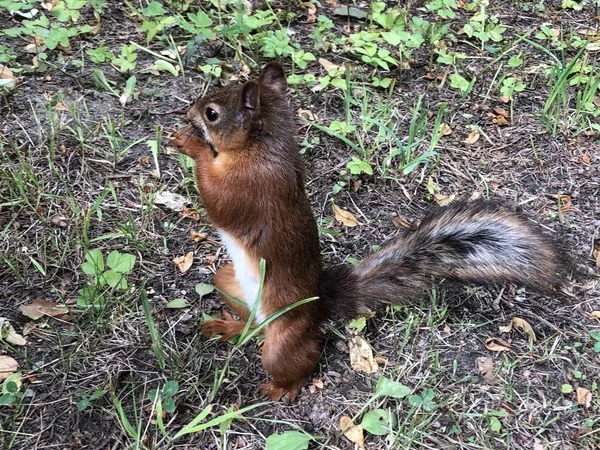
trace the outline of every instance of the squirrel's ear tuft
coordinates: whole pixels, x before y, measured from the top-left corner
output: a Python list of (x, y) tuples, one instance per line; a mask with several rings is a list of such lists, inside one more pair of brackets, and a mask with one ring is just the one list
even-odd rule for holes
[(244, 85), (241, 96), (241, 102), (244, 107), (250, 111), (254, 111), (258, 110), (259, 104), (259, 85), (254, 81), (249, 81)]
[(280, 93), (281, 94), (285, 94), (287, 87), (287, 82), (285, 73), (282, 65), (276, 62), (271, 62), (263, 68), (259, 78), (259, 83), (264, 86), (266, 86)]

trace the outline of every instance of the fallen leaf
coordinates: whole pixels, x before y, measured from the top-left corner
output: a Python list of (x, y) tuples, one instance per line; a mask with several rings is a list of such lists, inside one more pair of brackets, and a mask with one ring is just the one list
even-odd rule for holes
[(438, 193), (434, 193), (433, 196), (437, 204), (441, 206), (446, 206), (454, 200), (456, 196), (455, 194), (451, 194), (450, 196), (447, 196), (443, 194)]
[(331, 203), (334, 211), (335, 218), (345, 226), (350, 227), (354, 227), (362, 224), (357, 220), (357, 218), (350, 212), (339, 208), (335, 203)]
[(494, 123), (499, 126), (506, 126), (508, 125), (508, 121), (507, 120), (504, 116), (500, 115), (493, 119), (493, 121)]
[(499, 331), (502, 333), (507, 333), (511, 331), (513, 326), (513, 324), (512, 319), (507, 325), (499, 327)]
[(498, 115), (507, 118), (509, 117), (509, 113), (503, 108), (499, 107), (496, 107), (492, 110)]
[(27, 344), (27, 341), (19, 334), (18, 334), (10, 323), (7, 318), (0, 317), (0, 341), (5, 341), (13, 345), (22, 346)]
[(583, 163), (587, 166), (589, 166), (591, 162), (591, 158), (588, 152), (586, 151), (585, 151), (581, 153), (581, 159)]
[(318, 61), (321, 66), (328, 72), (339, 68), (341, 66), (336, 64), (335, 64), (324, 58), (319, 58)]
[(572, 209), (572, 203), (571, 196), (564, 194), (552, 194), (551, 197), (556, 199), (560, 208), (560, 212), (564, 213)]
[(4, 380), (7, 378), (18, 369), (19, 365), (15, 359), (11, 357), (3, 354), (0, 358), (0, 381)]
[(440, 125), (442, 132), (441, 131), (441, 136), (446, 136), (452, 134), (453, 131), (451, 127), (447, 124), (444, 123)]
[(364, 450), (364, 435), (363, 430), (361, 426), (352, 424), (351, 418), (346, 416), (340, 417), (340, 429), (343, 433), (346, 438), (355, 444), (355, 448), (359, 450)]
[(494, 366), (492, 358), (478, 358), (477, 361), (478, 372), (483, 378), (486, 383), (491, 385), (495, 385), (499, 380), (497, 376), (494, 371)]
[(316, 19), (316, 13), (317, 9), (315, 4), (308, 2), (304, 2), (299, 5), (305, 7), (308, 9), (307, 14), (307, 22), (305, 23), (315, 23)]
[(190, 202), (183, 196), (179, 194), (174, 193), (167, 191), (162, 191), (156, 195), (154, 201), (154, 205), (160, 205), (165, 207), (168, 209), (179, 212), (184, 210), (185, 205)]
[(379, 367), (373, 356), (371, 347), (363, 337), (358, 335), (352, 337), (348, 342), (351, 367), (356, 371), (361, 371), (367, 373), (373, 373), (378, 371)]
[(174, 309), (188, 308), (190, 306), (186, 299), (182, 298), (172, 300), (165, 305), (165, 308)]
[(44, 316), (55, 317), (66, 315), (70, 310), (64, 305), (41, 299), (37, 299), (28, 305), (20, 305), (19, 308), (22, 314), (34, 320), (36, 320)]
[(299, 108), (297, 112), (298, 116), (306, 120), (314, 122), (317, 121), (317, 117), (311, 110)]
[(587, 408), (591, 407), (592, 394), (588, 389), (579, 387), (576, 391), (577, 403)]
[(150, 159), (148, 155), (142, 155), (139, 159), (139, 163), (143, 166), (148, 166), (150, 163)]
[(70, 112), (70, 110), (67, 105), (60, 101), (58, 101), (54, 107), (54, 110), (59, 111), (65, 111)]
[(501, 102), (504, 103), (509, 103), (510, 101), (510, 97), (508, 96), (501, 96), (497, 99)]
[(468, 136), (463, 142), (470, 145), (473, 144), (479, 140), (480, 134), (479, 130), (476, 129), (472, 131), (471, 132)]
[(184, 206), (184, 207), (181, 213), (180, 213), (182, 217), (187, 218), (189, 218), (195, 221), (199, 221), (200, 217), (199, 213), (195, 210)]
[(392, 221), (394, 225), (398, 228), (402, 229), (403, 228), (411, 228), (411, 223), (403, 217), (399, 215), (392, 217)]
[(513, 325), (519, 328), (520, 328), (527, 333), (533, 342), (537, 341), (536, 340), (536, 336), (535, 333), (533, 329), (529, 323), (523, 319), (516, 317), (515, 316), (512, 320)]
[(600, 311), (592, 311), (590, 314), (589, 318), (592, 319), (600, 319)]
[(193, 241), (198, 242), (204, 241), (207, 237), (207, 235), (203, 233), (198, 232), (194, 230), (190, 230), (190, 236)]
[(181, 273), (185, 273), (191, 268), (193, 261), (193, 255), (194, 255), (193, 251), (190, 251), (184, 256), (177, 257), (173, 259), (173, 261), (177, 266)]
[(56, 215), (52, 216), (50, 220), (52, 224), (61, 228), (64, 228), (68, 226), (68, 219), (62, 215), (60, 214), (54, 214)]
[(491, 351), (509, 351), (511, 350), (510, 345), (509, 343), (500, 338), (492, 337), (487, 339), (486, 338), (485, 344), (486, 348)]

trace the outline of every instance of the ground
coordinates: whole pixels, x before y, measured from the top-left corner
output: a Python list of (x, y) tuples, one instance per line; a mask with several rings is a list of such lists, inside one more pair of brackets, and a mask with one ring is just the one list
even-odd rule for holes
[[(339, 432), (343, 416), (363, 424), (365, 449), (444, 448), (600, 449), (600, 167), (598, 67), (598, 8), (591, 2), (458, 1), (351, 3), (358, 11), (335, 11), (343, 2), (315, 2), (203, 2), (201, 15), (193, 2), (14, 2), (0, 1), (0, 30), (26, 28), (20, 36), (0, 31), (0, 80), (9, 80), (8, 67), (20, 84), (6, 86), (0, 100), (0, 313), (27, 342), (0, 341), (0, 356), (14, 358), (23, 384), (11, 395), (5, 382), (0, 410), (0, 441), (5, 448), (148, 449), (363, 448)], [(486, 198), (520, 209), (543, 228), (547, 238), (564, 248), (567, 282), (563, 291), (542, 295), (516, 286), (448, 286), (443, 281), (419, 300), (379, 312), (359, 331), (342, 323), (330, 324), (320, 364), (295, 402), (266, 402), (257, 388), (268, 379), (260, 363), (260, 338), (242, 345), (201, 338), (198, 325), (208, 315), (219, 316), (223, 307), (214, 292), (201, 296), (197, 292), (229, 258), (205, 215), (188, 162), (170, 146), (167, 135), (185, 123), (185, 111), (196, 98), (221, 84), (238, 83), (257, 74), (261, 65), (276, 57), (292, 74), (290, 96), (298, 115), (298, 137), (308, 176), (307, 191), (320, 227), (323, 258), (328, 264), (360, 260), (404, 226), (452, 199)], [(120, 269), (127, 284), (99, 285), (91, 298), (79, 290), (98, 282), (96, 249), (106, 258), (115, 250), (134, 266)], [(369, 343), (380, 367), (368, 374), (351, 368), (348, 348), (356, 333)], [(33, 5), (50, 23), (27, 28), (28, 19), (15, 13), (18, 5)], [(188, 203), (182, 212), (154, 202), (163, 190), (184, 196)], [(265, 439), (292, 430), (302, 430), (308, 442), (298, 447)], [(369, 410), (392, 415), (387, 430), (378, 433), (364, 421)], [(349, 228), (336, 219), (331, 202), (353, 214), (360, 225)], [(397, 381), (402, 395), (376, 395), (382, 378)], [(19, 309), (40, 300), (59, 304), (59, 310), (43, 305), (39, 319)], [(180, 437), (176, 435), (209, 405), (197, 424), (208, 424)], [(536, 340), (516, 325), (504, 333), (499, 328), (521, 319), (532, 327)], [(184, 274), (172, 260), (192, 252), (192, 266)], [(103, 62), (93, 52), (104, 47), (114, 54)], [(138, 54), (132, 68), (122, 61), (129, 52)], [(76, 30), (65, 43), (62, 31)], [(191, 231), (206, 235), (193, 241)], [(242, 417), (234, 411), (249, 407)]]

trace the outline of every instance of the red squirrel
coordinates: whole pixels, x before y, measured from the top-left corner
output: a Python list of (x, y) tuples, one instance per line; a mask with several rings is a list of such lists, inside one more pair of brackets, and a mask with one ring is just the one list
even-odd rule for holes
[(259, 323), (275, 313), (303, 299), (318, 297), (287, 312), (267, 325), (262, 353), (262, 364), (272, 380), (260, 388), (271, 399), (278, 400), (286, 394), (293, 401), (318, 363), (322, 348), (320, 333), (325, 321), (331, 318), (353, 319), (362, 311), (382, 305), (399, 303), (416, 298), (432, 285), (432, 278), (486, 284), (509, 281), (544, 291), (560, 284), (561, 259), (557, 247), (523, 216), (488, 202), (457, 203), (432, 211), (417, 225), (401, 233), (377, 252), (366, 257), (357, 266), (345, 265), (326, 268), (322, 266), (317, 226), (305, 190), (305, 174), (296, 139), (295, 116), (286, 96), (287, 86), (285, 72), (279, 63), (269, 63), (257, 78), (241, 85), (222, 88), (197, 101), (187, 113), (190, 124), (178, 132), (173, 141), (180, 151), (194, 159), (197, 185), (208, 217), (219, 232), (232, 262), (219, 269), (213, 281), (219, 289), (245, 302), (247, 309), (222, 295), (224, 300), (243, 321), (210, 319), (202, 326), (205, 335), (221, 334), (224, 340), (241, 333), (256, 299), (260, 280), (259, 265), (261, 258), (266, 261), (264, 288), (256, 310), (255, 323)]

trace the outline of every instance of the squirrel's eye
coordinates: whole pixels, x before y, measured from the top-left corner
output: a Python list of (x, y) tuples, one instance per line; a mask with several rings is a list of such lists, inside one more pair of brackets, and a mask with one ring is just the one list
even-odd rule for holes
[(209, 121), (213, 122), (217, 120), (219, 116), (217, 112), (213, 109), (209, 107), (208, 107), (205, 112), (206, 116)]

